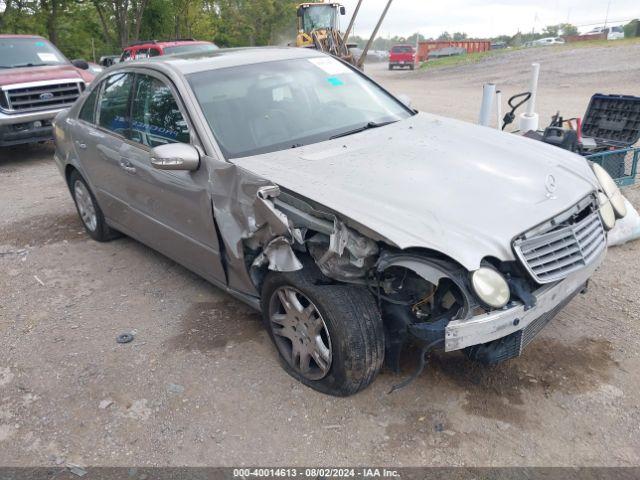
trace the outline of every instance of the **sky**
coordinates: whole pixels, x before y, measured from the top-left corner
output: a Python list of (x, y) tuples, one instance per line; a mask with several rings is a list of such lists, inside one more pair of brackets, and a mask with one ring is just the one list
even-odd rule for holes
[[(613, 25), (625, 23), (634, 18), (640, 18), (640, 0), (505, 0), (499, 1), (483, 0), (394, 0), (379, 33), (382, 36), (408, 36), (418, 31), (426, 37), (436, 37), (445, 31), (452, 33), (458, 31), (467, 33), (472, 37), (480, 38), (497, 36), (503, 34), (513, 35), (519, 31), (533, 31), (540, 32), (544, 26), (567, 22), (577, 25), (581, 32), (603, 25), (609, 8), (608, 20)], [(364, 37), (370, 35), (380, 14), (388, 0), (363, 0), (355, 26), (355, 34)], [(342, 20), (342, 28), (345, 29), (358, 0), (340, 0), (347, 10), (347, 14)]]

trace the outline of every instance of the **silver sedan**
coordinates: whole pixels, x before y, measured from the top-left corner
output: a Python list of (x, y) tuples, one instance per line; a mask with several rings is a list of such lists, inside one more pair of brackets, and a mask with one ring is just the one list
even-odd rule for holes
[(470, 358), (492, 364), (519, 355), (525, 346), (586, 283), (605, 255), (607, 232), (626, 212), (619, 192), (607, 174), (574, 154), (508, 134), (416, 111), (357, 70), (333, 58), (306, 49), (258, 48), (187, 54), (116, 65), (102, 73), (71, 109), (55, 120), (56, 158), (89, 236), (104, 242), (124, 233), (165, 254), (260, 311), (286, 371), (310, 387), (331, 395), (350, 395), (370, 385), (384, 363), (397, 371), (400, 353), (410, 344), (418, 345), (421, 368), (432, 350), (463, 350)]

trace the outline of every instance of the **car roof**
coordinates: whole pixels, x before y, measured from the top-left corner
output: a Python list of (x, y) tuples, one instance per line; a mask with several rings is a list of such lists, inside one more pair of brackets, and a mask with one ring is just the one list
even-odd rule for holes
[(315, 50), (311, 49), (288, 47), (249, 47), (245, 48), (221, 49), (206, 52), (194, 52), (154, 57), (153, 58), (130, 62), (124, 67), (139, 67), (145, 65), (155, 65), (159, 67), (164, 66), (184, 75), (199, 72), (246, 65), (264, 63), (274, 61), (307, 58), (325, 57), (326, 55)]
[(44, 37), (36, 35), (20, 34), (0, 34), (0, 38), (27, 38), (40, 39), (44, 39)]
[(167, 47), (174, 46), (190, 45), (209, 44), (214, 44), (208, 41), (192, 40), (177, 40), (175, 41), (154, 41), (142, 42), (127, 46), (125, 49), (137, 48), (141, 48), (153, 46)]

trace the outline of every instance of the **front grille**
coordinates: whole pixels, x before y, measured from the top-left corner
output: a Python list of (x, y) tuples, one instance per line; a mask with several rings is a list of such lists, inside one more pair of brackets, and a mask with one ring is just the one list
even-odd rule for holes
[(514, 250), (521, 261), (536, 282), (543, 284), (560, 280), (591, 263), (606, 246), (606, 238), (605, 233), (596, 204), (592, 201), (588, 206), (575, 212), (572, 216), (560, 222), (553, 220), (548, 223), (548, 228), (529, 236), (524, 236), (514, 242)]
[(61, 82), (4, 87), (3, 89), (5, 97), (6, 109), (10, 111), (21, 112), (50, 109), (64, 107), (72, 105), (82, 92), (84, 86), (82, 82), (74, 81), (68, 81), (66, 82)]

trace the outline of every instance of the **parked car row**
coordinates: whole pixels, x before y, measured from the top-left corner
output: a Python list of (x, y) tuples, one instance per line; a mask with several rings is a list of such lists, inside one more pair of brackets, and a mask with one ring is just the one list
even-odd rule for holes
[(31, 35), (0, 35), (0, 147), (45, 141), (53, 139), (51, 120), (61, 111), (71, 106), (94, 77), (104, 69), (118, 63), (164, 55), (194, 52), (209, 52), (219, 48), (211, 42), (184, 39), (163, 42), (154, 40), (137, 42), (125, 48), (121, 55), (108, 55), (100, 58), (100, 65), (80, 60), (69, 61), (56, 47), (43, 37)]

